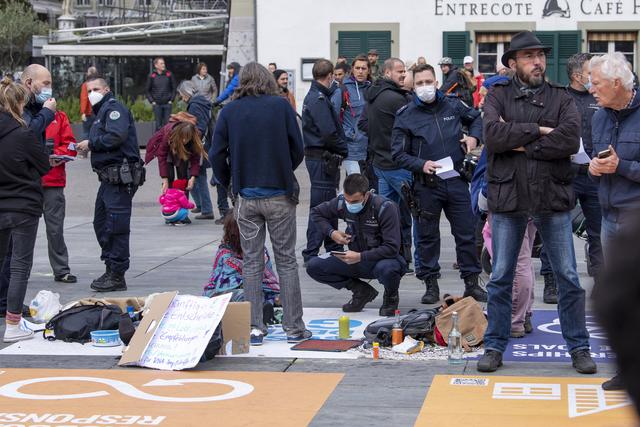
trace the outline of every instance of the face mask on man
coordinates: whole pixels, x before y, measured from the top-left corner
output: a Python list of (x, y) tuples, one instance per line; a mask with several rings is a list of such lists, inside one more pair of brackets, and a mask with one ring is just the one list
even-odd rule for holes
[(104, 97), (102, 93), (94, 91), (93, 91), (88, 94), (88, 98), (91, 105), (93, 106), (99, 103)]
[(589, 78), (586, 83), (583, 84), (583, 86), (588, 92), (591, 89), (592, 85), (590, 78)]
[(40, 104), (44, 104), (48, 99), (52, 98), (52, 88), (48, 87), (43, 87), (40, 91), (35, 97), (36, 102)]
[(353, 214), (357, 214), (361, 212), (363, 210), (364, 206), (364, 200), (363, 202), (355, 203), (350, 203), (346, 202), (346, 207), (348, 212)]
[(437, 89), (436, 89), (435, 85), (426, 85), (420, 86), (415, 88), (416, 94), (420, 100), (427, 103), (431, 103), (435, 100), (436, 96)]

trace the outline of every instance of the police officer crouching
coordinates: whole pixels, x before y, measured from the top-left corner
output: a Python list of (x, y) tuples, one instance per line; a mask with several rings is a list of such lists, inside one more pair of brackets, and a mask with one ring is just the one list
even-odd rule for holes
[(102, 250), (101, 258), (105, 263), (107, 271), (90, 285), (92, 289), (99, 292), (122, 291), (127, 289), (124, 273), (128, 270), (130, 254), (129, 249), (130, 224), (133, 197), (138, 187), (144, 183), (145, 173), (140, 155), (134, 121), (131, 112), (115, 98), (105, 80), (99, 77), (95, 77), (87, 81), (88, 97), (96, 118), (89, 132), (89, 140), (82, 141), (77, 146), (78, 150), (83, 152), (92, 151), (91, 164), (94, 171), (99, 175), (100, 185), (95, 204), (94, 228), (98, 242)]
[[(481, 302), (487, 302), (487, 293), (478, 284), (478, 277), (481, 270), (475, 246), (475, 220), (471, 208), (469, 185), (460, 177), (453, 177), (445, 180), (437, 176), (437, 169), (443, 167), (436, 161), (450, 157), (456, 170), (460, 172), (466, 152), (474, 150), (482, 135), (482, 120), (479, 113), (456, 98), (447, 97), (437, 89), (437, 83), (433, 66), (423, 64), (414, 69), (414, 85), (416, 94), (412, 102), (397, 112), (392, 135), (392, 152), (394, 161), (401, 167), (414, 172), (413, 191), (416, 200), (409, 202), (417, 222), (417, 250), (421, 261), (415, 275), (426, 283), (426, 291), (421, 301), (425, 305), (439, 302), (439, 288), (437, 280), (440, 270), (439, 260), (440, 248), (440, 215), (443, 210), (451, 225), (451, 230), (455, 239), (457, 260), (465, 287), (464, 296), (471, 296)], [(463, 135), (463, 126), (468, 126), (469, 136)]]
[[(352, 299), (342, 307), (344, 312), (360, 312), (367, 303), (375, 299), (378, 293), (373, 287), (360, 279), (376, 279), (385, 287), (383, 303), (378, 313), (382, 316), (393, 316), (399, 302), (398, 288), (401, 279), (406, 270), (406, 262), (400, 255), (400, 231), (399, 208), (395, 203), (369, 190), (369, 183), (366, 177), (360, 174), (351, 174), (344, 180), (344, 194), (311, 209), (311, 218), (323, 235), (328, 236), (339, 245), (348, 245), (349, 250), (345, 252), (334, 252), (327, 258), (315, 257), (310, 259), (307, 266), (307, 273), (316, 281), (327, 284), (337, 289), (348, 288), (353, 294)], [(340, 218), (348, 224), (344, 233), (332, 226)]]

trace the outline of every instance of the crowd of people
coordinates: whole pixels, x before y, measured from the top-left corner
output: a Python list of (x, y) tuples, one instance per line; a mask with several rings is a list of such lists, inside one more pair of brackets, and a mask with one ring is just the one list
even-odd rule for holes
[[(567, 61), (568, 87), (545, 79), (547, 48), (529, 31), (514, 35), (492, 78), (474, 72), (473, 58), (466, 57), (460, 70), (449, 57), (439, 60), (440, 73), (422, 57), (408, 68), (398, 57), (379, 63), (377, 50), (335, 63), (323, 58), (314, 63), (311, 87), (297, 116), (295, 97), (289, 89), (288, 74), (272, 62), (268, 68), (254, 62), (227, 66), (229, 83), (221, 95), (205, 64), (199, 64), (192, 79), (177, 84), (162, 58), (155, 58), (146, 93), (156, 116), (156, 131), (141, 159), (132, 113), (114, 97), (106, 80), (90, 67), (82, 92), (86, 139), (76, 143), (64, 113), (57, 111), (49, 70), (36, 64), (25, 68), (20, 84), (4, 79), (0, 87), (0, 309), (6, 313), (5, 343), (29, 338), (32, 333), (19, 327), (39, 217), (44, 214), (55, 281), (74, 282), (63, 237), (65, 156), (91, 152), (91, 164), (100, 181), (93, 224), (106, 271), (90, 285), (97, 292), (126, 291), (132, 198), (145, 180), (145, 164), (157, 157), (162, 186), (159, 200), (163, 218), (170, 225), (189, 224), (189, 211), (200, 214), (195, 219), (215, 219), (208, 186), (216, 186), (223, 237), (204, 295), (231, 291), (251, 303), (251, 345), (261, 345), (268, 331), (264, 315), (265, 304), (283, 306), (282, 325), (291, 344), (312, 337), (304, 322), (296, 252), (296, 211), (300, 190), (294, 172), (304, 160), (311, 184), (307, 243), (302, 253), (305, 270), (315, 281), (352, 293), (344, 312), (359, 312), (379, 294), (367, 280), (376, 279), (385, 289), (379, 315), (392, 316), (399, 306), (399, 287), (402, 277), (413, 272), (426, 288), (421, 303), (434, 305), (440, 301), (440, 227), (442, 211), (451, 225), (463, 295), (487, 304), (488, 327), (484, 337), (485, 351), (476, 368), (483, 373), (499, 369), (508, 340), (531, 332), (534, 275), (531, 259), (534, 240), (542, 239), (543, 302), (557, 305), (562, 332), (575, 369), (582, 374), (596, 373), (585, 322), (586, 295), (578, 277), (570, 213), (578, 200), (586, 219), (589, 261), (597, 290), (604, 287), (610, 249), (633, 225), (640, 202), (640, 152), (637, 128), (640, 102), (630, 65), (620, 52), (600, 56), (578, 53)], [(480, 251), (484, 244), (492, 257), (491, 275), (485, 291), (480, 282)], [(176, 96), (186, 103), (186, 111), (171, 115)], [(264, 243), (269, 230), (277, 277)], [(578, 151), (588, 154), (588, 161), (571, 161)], [(615, 377), (605, 387), (620, 388), (622, 377)], [(347, 174), (339, 193), (342, 169)], [(470, 159), (478, 166), (469, 172)]]

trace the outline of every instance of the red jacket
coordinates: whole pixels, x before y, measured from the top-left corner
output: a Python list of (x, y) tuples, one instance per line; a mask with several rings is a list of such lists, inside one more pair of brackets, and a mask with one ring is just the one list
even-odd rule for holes
[[(46, 139), (54, 139), (54, 154), (59, 155), (77, 156), (77, 152), (68, 149), (69, 144), (76, 142), (69, 120), (64, 112), (56, 111), (53, 122), (46, 128)], [(60, 165), (51, 169), (42, 179), (42, 183), (43, 187), (66, 187), (66, 181), (65, 162)]]

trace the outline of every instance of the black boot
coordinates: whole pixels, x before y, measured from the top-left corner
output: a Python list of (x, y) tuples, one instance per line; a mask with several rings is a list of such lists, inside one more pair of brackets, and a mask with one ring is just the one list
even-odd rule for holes
[(487, 302), (487, 292), (478, 285), (478, 275), (471, 275), (463, 279), (465, 284), (465, 290), (463, 296), (466, 297), (470, 296), (474, 298), (477, 302)]
[(352, 298), (350, 301), (342, 306), (343, 312), (360, 312), (368, 302), (373, 301), (378, 296), (378, 292), (371, 286), (367, 283), (357, 279), (352, 279), (350, 283), (345, 287), (353, 293)]
[(93, 288), (95, 284), (97, 286), (101, 286), (105, 281), (110, 274), (111, 270), (109, 266), (106, 266), (106, 269), (104, 274), (103, 274), (99, 277), (93, 280), (91, 284), (91, 288)]
[(603, 383), (602, 384), (602, 388), (607, 391), (614, 391), (625, 390), (625, 386), (621, 375), (619, 373), (615, 375), (615, 376), (608, 380)]
[(394, 315), (398, 307), (399, 301), (399, 295), (398, 291), (389, 291), (385, 290), (383, 297), (383, 303), (379, 310), (379, 315), (389, 317)]
[(440, 301), (439, 288), (437, 278), (437, 276), (431, 276), (424, 280), (424, 282), (426, 287), (426, 291), (421, 300), (421, 304), (434, 304)]
[(555, 280), (553, 274), (544, 274), (544, 279), (543, 302), (547, 304), (557, 304), (558, 300), (557, 288)]
[(126, 282), (125, 280), (124, 273), (112, 272), (108, 276), (104, 282), (94, 285), (92, 284), (91, 288), (98, 292), (106, 292), (123, 291), (127, 290)]

